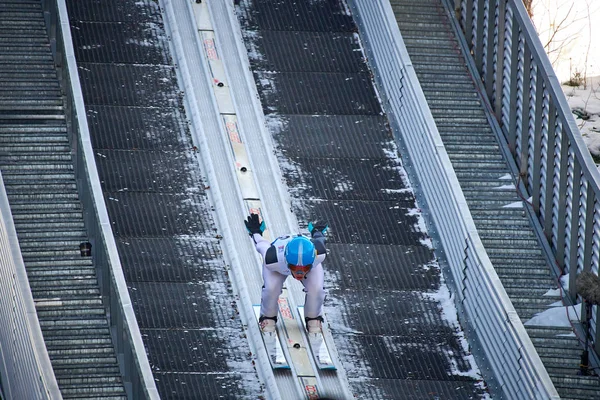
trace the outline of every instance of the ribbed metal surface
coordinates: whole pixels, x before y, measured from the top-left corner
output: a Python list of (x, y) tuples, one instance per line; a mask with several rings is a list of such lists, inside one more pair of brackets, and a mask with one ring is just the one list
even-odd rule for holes
[[(492, 131), (485, 123), (485, 108), (472, 105), (466, 107), (461, 103), (467, 91), (477, 93), (466, 68), (461, 68), (462, 72), (449, 72), (444, 59), (464, 60), (448, 19), (449, 12), (439, 0), (428, 0), (420, 12), (419, 19), (423, 26), (414, 26), (414, 21), (404, 13), (411, 1), (393, 0), (392, 4), (398, 24), (439, 130), (470, 207), (480, 235), (491, 260), (521, 319), (525, 322), (537, 313), (546, 310), (552, 302), (559, 300), (559, 296), (545, 296), (547, 290), (556, 286), (535, 235), (528, 223), (522, 208), (503, 208), (508, 204), (521, 201), (515, 190), (512, 179), (506, 180), (509, 169), (503, 158)], [(528, 332), (561, 397), (579, 399), (597, 398), (600, 394), (600, 387), (597, 378), (576, 376), (582, 349), (577, 338), (573, 336), (565, 336), (559, 340), (553, 339), (564, 333), (560, 328), (527, 325)], [(545, 165), (549, 162), (546, 157), (548, 142), (548, 124), (547, 120), (540, 125), (542, 133), (540, 162)], [(427, 29), (429, 24), (446, 26), (445, 36), (441, 36)], [(542, 176), (540, 184), (541, 199), (545, 196), (546, 178)], [(493, 66), (483, 63), (483, 73)], [(503, 107), (511, 107), (510, 103), (503, 103)], [(541, 102), (542, 107), (548, 107), (546, 102)], [(438, 91), (442, 86), (445, 92)]]
[[(309, 220), (327, 220), (331, 227), (328, 236), (329, 253), (324, 265), (329, 295), (325, 311), (340, 359), (345, 369), (352, 391), (357, 398), (425, 398), (433, 396), (457, 398), (474, 398), (482, 394), (473, 380), (452, 373), (449, 362), (456, 362), (464, 372), (463, 352), (453, 331), (439, 314), (439, 303), (423, 293), (440, 289), (440, 270), (427, 264), (434, 262), (432, 251), (421, 242), (426, 236), (416, 227), (418, 220), (414, 195), (407, 185), (387, 120), (383, 115), (358, 43), (347, 33), (355, 29), (348, 12), (335, 2), (319, 1), (254, 1), (241, 1), (237, 10), (262, 104), (274, 141), (284, 177), (291, 193), (292, 210), (302, 225)], [(304, 44), (303, 49), (288, 51), (290, 40)], [(338, 64), (328, 60), (340, 58)]]
[(125, 399), (125, 393), (109, 331), (108, 321), (100, 298), (95, 269), (89, 257), (81, 257), (78, 244), (88, 241), (84, 224), (74, 176), (61, 93), (45, 28), (40, 1), (3, 1), (0, 5), (0, 17), (2, 24), (0, 30), (0, 74), (2, 80), (0, 90), (0, 163), (30, 284), (46, 345), (63, 398), (92, 399)]
[(35, 307), (25, 268), (20, 251), (10, 207), (1, 176), (0, 179), (0, 266), (0, 291), (4, 294), (0, 306), (0, 343), (2, 343), (2, 363), (0, 367), (0, 374), (3, 382), (2, 395), (9, 398), (48, 399), (60, 398), (60, 393), (41, 331), (37, 314), (33, 312)]
[(189, 131), (160, 8), (156, 1), (120, 1), (74, 0), (67, 2), (72, 23), (75, 49), (98, 171), (129, 292), (159, 393), (162, 399), (206, 399), (223, 398), (256, 399), (264, 395), (251, 359), (252, 355), (243, 330), (208, 195), (209, 188), (200, 169), (199, 150), (195, 149)]

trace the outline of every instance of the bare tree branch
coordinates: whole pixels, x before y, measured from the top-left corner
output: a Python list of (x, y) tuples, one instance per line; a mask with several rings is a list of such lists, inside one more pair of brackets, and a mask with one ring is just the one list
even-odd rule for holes
[(553, 41), (557, 33), (561, 30), (562, 30), (562, 26), (568, 18), (574, 6), (572, 2), (571, 6), (568, 11), (564, 18), (562, 19), (558, 25), (553, 25), (555, 26), (550, 37), (547, 42), (544, 46), (545, 49), (548, 49), (548, 47)]

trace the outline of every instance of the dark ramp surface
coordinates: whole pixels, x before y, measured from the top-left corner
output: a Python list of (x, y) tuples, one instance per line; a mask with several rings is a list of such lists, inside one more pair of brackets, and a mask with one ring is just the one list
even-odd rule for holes
[(100, 178), (132, 301), (161, 399), (205, 399), (230, 398), (255, 400), (262, 395), (231, 289), (204, 184), (188, 129), (160, 11), (156, 1), (136, 0), (68, 0), (68, 6), (79, 71)]
[(483, 391), (475, 380), (457, 373), (471, 370), (455, 328), (441, 317), (441, 303), (426, 293), (434, 293), (441, 288), (440, 272), (431, 249), (422, 243), (426, 236), (418, 228), (418, 217), (413, 193), (409, 188), (386, 118), (381, 109), (356, 34), (357, 29), (345, 7), (335, 0), (243, 0), (236, 10), (240, 21), (263, 108), (276, 143), (279, 161), (292, 196), (293, 211), (300, 221), (323, 219), (330, 223), (329, 254), (325, 264), (327, 290), (326, 313), (340, 357), (356, 397), (363, 399), (467, 399), (483, 397)]

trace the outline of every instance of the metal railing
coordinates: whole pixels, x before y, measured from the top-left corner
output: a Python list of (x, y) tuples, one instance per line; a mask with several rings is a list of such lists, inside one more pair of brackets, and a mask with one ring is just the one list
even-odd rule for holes
[(62, 399), (43, 338), (19, 245), (15, 228), (2, 177), (0, 177), (0, 322), (0, 399)]
[(434, 236), (437, 252), (454, 294), (456, 305), (477, 361), (486, 380), (494, 392), (504, 398), (519, 399), (559, 399), (558, 395), (530, 339), (494, 269), (482, 244), (458, 181), (411, 63), (389, 2), (368, 0), (349, 0), (350, 4), (357, 19), (362, 39), (386, 110), (403, 156), (405, 166), (411, 177), (418, 201), (430, 225), (430, 234)]
[[(576, 279), (581, 272), (590, 271), (598, 275), (600, 244), (600, 175), (582, 138), (553, 69), (522, 2), (518, 0), (461, 0), (457, 12), (462, 29), (496, 117), (519, 170), (520, 177), (531, 200), (531, 205), (540, 223), (551, 250), (559, 273), (569, 275), (568, 295), (574, 304), (579, 300)], [(586, 315), (586, 307), (582, 307), (581, 321), (591, 317), (591, 336), (596, 354), (600, 351), (599, 307), (593, 306), (591, 315)]]
[(46, 23), (54, 58), (63, 90), (66, 97), (67, 124), (79, 194), (84, 210), (85, 225), (92, 245), (92, 257), (97, 273), (102, 298), (108, 316), (111, 333), (128, 399), (158, 399), (159, 397), (128, 291), (102, 192), (92, 148), (72, 41), (66, 5), (64, 0), (42, 0)]

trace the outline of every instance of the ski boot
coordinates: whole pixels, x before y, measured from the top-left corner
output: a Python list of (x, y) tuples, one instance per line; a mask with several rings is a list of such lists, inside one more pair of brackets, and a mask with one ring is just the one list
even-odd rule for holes
[(263, 333), (270, 333), (275, 332), (276, 328), (277, 316), (273, 317), (260, 316), (259, 321), (260, 328)]
[(311, 318), (307, 317), (305, 318), (306, 324), (306, 326), (308, 333), (321, 333), (322, 331), (322, 327), (323, 317), (319, 316), (315, 318)]

